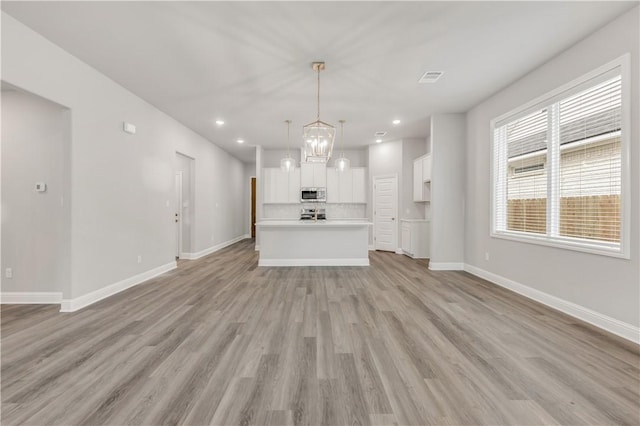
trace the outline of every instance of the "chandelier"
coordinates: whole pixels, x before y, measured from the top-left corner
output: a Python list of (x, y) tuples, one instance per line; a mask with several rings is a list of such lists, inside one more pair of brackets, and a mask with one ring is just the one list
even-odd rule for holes
[(317, 120), (307, 125), (303, 126), (303, 148), (304, 158), (306, 162), (322, 162), (326, 163), (331, 157), (335, 136), (335, 127), (320, 120), (320, 72), (325, 69), (325, 62), (314, 62), (312, 65), (313, 70), (317, 72)]

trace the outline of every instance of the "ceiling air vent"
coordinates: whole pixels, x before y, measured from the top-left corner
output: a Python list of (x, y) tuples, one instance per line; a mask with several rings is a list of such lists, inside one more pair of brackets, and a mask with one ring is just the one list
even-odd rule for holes
[(428, 71), (420, 78), (419, 83), (435, 83), (444, 73), (445, 72), (439, 71)]
[(376, 131), (374, 135), (377, 137), (382, 137), (386, 135), (388, 133), (384, 131), (378, 131), (377, 133)]

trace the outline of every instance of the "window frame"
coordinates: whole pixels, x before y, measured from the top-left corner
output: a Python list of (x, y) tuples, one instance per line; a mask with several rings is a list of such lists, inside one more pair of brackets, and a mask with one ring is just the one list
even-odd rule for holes
[[(631, 208), (630, 163), (631, 106), (630, 91), (630, 54), (627, 53), (571, 81), (508, 112), (490, 120), (490, 209), (490, 237), (613, 257), (630, 259), (630, 224)], [(497, 192), (506, 193), (507, 173), (498, 173), (504, 166), (497, 163), (507, 152), (498, 152), (500, 146), (496, 145), (495, 130), (508, 122), (515, 120), (543, 107), (550, 107), (555, 103), (592, 85), (591, 80), (618, 70), (621, 77), (621, 125), (620, 146), (621, 150), (620, 227), (620, 243), (614, 243), (556, 235), (552, 236), (551, 228), (556, 221), (547, 224), (547, 233), (543, 235), (520, 231), (507, 230), (504, 222), (502, 230), (498, 224), (498, 204), (506, 202), (497, 199)], [(559, 155), (560, 146), (557, 142), (547, 147), (548, 155), (545, 161), (549, 182), (547, 189), (547, 197), (554, 196), (548, 191), (557, 191), (553, 175), (559, 171), (551, 169), (549, 159), (549, 151), (557, 149)], [(547, 202), (547, 210), (551, 209), (551, 203)], [(547, 218), (551, 217), (551, 212), (547, 211)], [(508, 163), (504, 171), (508, 172), (509, 168)], [(548, 141), (553, 135), (548, 134)], [(504, 204), (501, 209), (507, 209)]]

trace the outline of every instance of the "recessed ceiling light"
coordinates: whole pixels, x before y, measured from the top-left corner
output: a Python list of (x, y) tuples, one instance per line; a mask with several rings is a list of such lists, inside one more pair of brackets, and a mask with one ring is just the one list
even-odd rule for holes
[(225, 121), (220, 119), (219, 119), (215, 121), (216, 125), (221, 126), (225, 124)]
[(402, 122), (398, 119), (396, 119), (392, 121), (392, 124), (397, 125), (401, 123)]
[(237, 143), (242, 144), (244, 143), (244, 140), (242, 139), (237, 139)]
[(382, 139), (376, 139), (375, 142), (377, 143), (381, 143), (382, 141)]

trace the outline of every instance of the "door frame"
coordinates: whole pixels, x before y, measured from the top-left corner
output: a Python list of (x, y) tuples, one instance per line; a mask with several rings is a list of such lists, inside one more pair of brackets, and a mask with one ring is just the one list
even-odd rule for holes
[(179, 259), (182, 255), (183, 252), (182, 247), (182, 214), (183, 196), (182, 192), (183, 182), (183, 171), (175, 171), (174, 184), (175, 188), (175, 200), (176, 206), (174, 215), (175, 219), (176, 232), (175, 255), (176, 259)]
[(376, 181), (380, 179), (385, 179), (394, 178), (395, 180), (394, 196), (395, 216), (397, 216), (393, 219), (395, 222), (394, 231), (394, 239), (393, 244), (395, 253), (401, 253), (401, 250), (398, 245), (398, 237), (400, 220), (397, 218), (399, 210), (398, 201), (399, 201), (398, 186), (398, 174), (384, 174), (382, 175), (376, 175), (372, 177), (372, 183), (371, 187), (372, 191), (372, 211), (373, 233), (373, 246), (374, 250), (377, 250), (377, 243), (376, 217), (375, 213), (376, 209)]
[(250, 178), (250, 234), (251, 238), (255, 239), (256, 233), (255, 225), (256, 219), (257, 195), (257, 179), (255, 175)]

